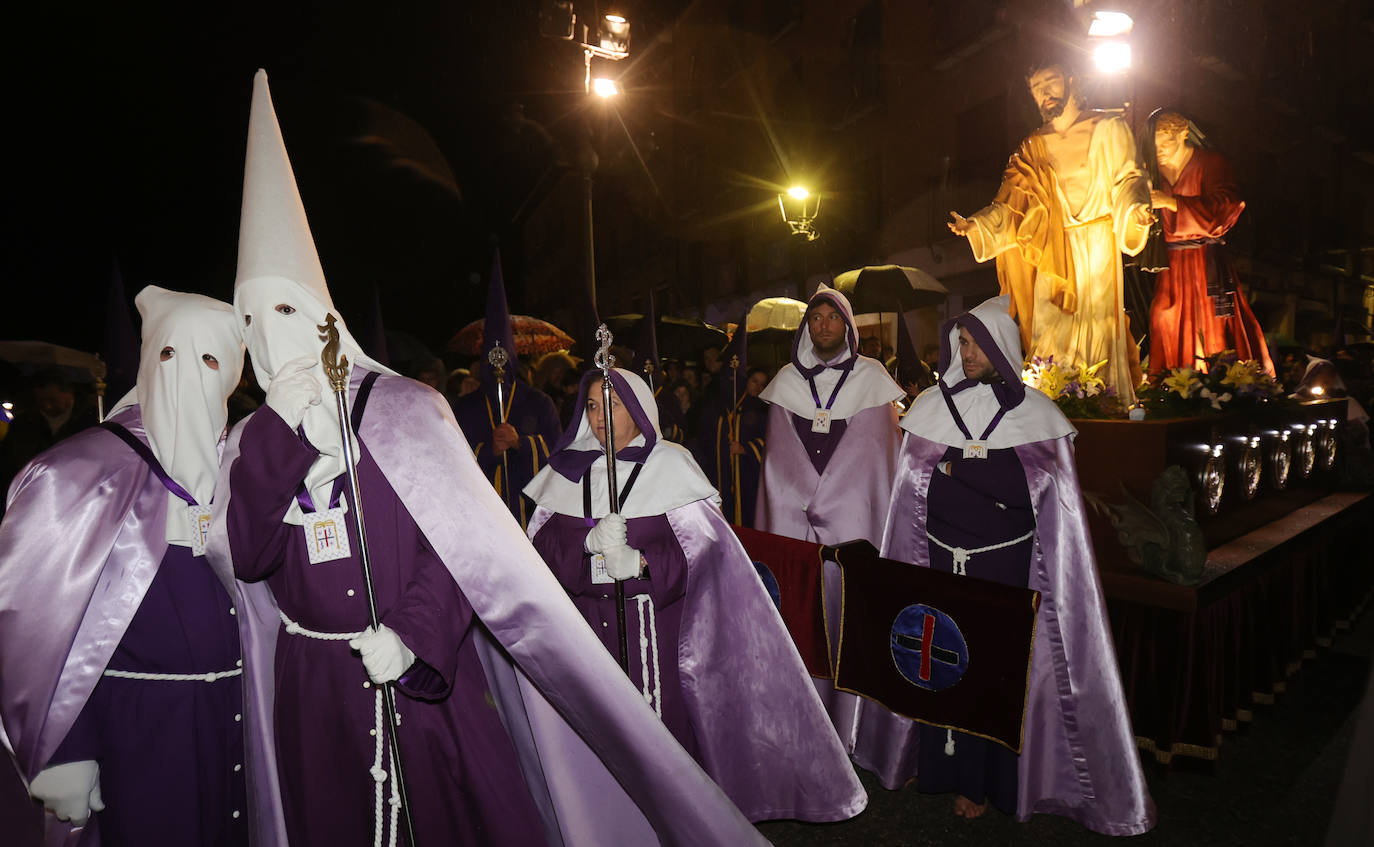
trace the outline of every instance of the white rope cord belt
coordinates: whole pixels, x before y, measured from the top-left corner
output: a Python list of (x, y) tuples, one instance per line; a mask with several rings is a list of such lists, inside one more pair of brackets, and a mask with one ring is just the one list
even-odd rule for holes
[[(639, 637), (643, 692), (644, 699), (655, 709), (657, 716), (662, 719), (661, 686), (659, 656), (654, 607), (651, 597), (645, 593), (632, 597), (636, 601), (639, 623)], [(653, 683), (650, 691), (650, 653), (652, 657), (652, 667)]]
[(147, 673), (110, 669), (106, 669), (102, 676), (124, 679), (156, 681), (175, 681), (212, 683), (224, 679), (242, 675), (242, 667), (231, 670), (202, 673)]
[[(383, 842), (384, 820), (383, 810), (384, 794), (383, 785), (388, 779), (388, 771), (383, 768), (385, 725), (383, 717), (383, 694), (380, 686), (375, 686), (374, 709), (374, 728), (370, 731), (375, 740), (374, 749), (374, 760), (369, 772), (375, 784), (374, 803), (374, 847), (381, 847)], [(311, 630), (290, 619), (284, 612), (278, 611), (287, 633), (321, 641), (348, 641), (361, 636), (366, 632), (338, 633), (327, 633)], [(390, 806), (389, 815), (389, 847), (397, 847), (397, 825), (400, 808), (400, 799), (395, 779), (391, 779), (391, 795), (386, 801)], [(388, 766), (393, 774), (395, 770), (394, 751), (388, 751)], [(399, 725), (400, 714), (396, 718)]]
[(969, 558), (976, 554), (986, 553), (1016, 545), (1032, 538), (1034, 534), (1034, 529), (1019, 537), (1001, 543), (970, 549), (948, 545), (933, 535), (928, 533), (928, 538), (938, 546), (948, 551), (952, 554), (954, 562), (954, 573), (958, 575), (967, 575), (966, 565)]

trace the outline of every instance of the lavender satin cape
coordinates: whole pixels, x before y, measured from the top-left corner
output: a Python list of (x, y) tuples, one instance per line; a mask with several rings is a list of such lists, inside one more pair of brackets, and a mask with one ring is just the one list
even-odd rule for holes
[[(373, 387), (358, 435), (492, 637), (477, 642), (493, 697), (519, 755), (521, 768), (543, 820), (549, 845), (651, 844), (732, 846), (767, 843), (668, 732), (591, 631), (480, 470), (445, 400), (429, 387), (402, 377), (382, 375)], [(261, 644), (270, 647), (267, 662), (246, 663), (245, 694), (266, 721), (249, 727), (268, 751), (272, 750), (273, 654), (281, 620), (265, 581), (251, 586), (262, 590), (249, 598), (247, 615)], [(231, 433), (224, 452), (207, 557), (229, 568), (228, 539), (219, 516), (227, 511), (230, 494), (228, 470), (238, 455), (242, 422)], [(355, 395), (365, 371), (353, 369), (350, 391)]]
[(887, 402), (864, 409), (848, 418), (846, 429), (822, 475), (817, 473), (792, 424), (792, 412), (779, 405), (770, 405), (764, 458), (755, 522), (758, 529), (780, 535), (825, 544), (836, 544), (863, 538), (876, 544), (881, 538), (882, 522), (890, 499), (900, 435), (893, 407)]
[[(749, 820), (790, 819), (817, 822), (845, 820), (859, 814), (867, 805), (867, 796), (850, 765), (777, 609), (768, 597), (743, 546), (712, 501), (700, 500), (666, 511), (666, 517), (687, 560), (688, 572), (680, 637), (676, 650), (683, 699), (703, 767)], [(529, 527), (532, 538), (553, 512), (540, 506)]]
[[(1095, 831), (1110, 835), (1137, 835), (1154, 827), (1155, 811), (1141, 769), (1118, 672), (1118, 667), (1085, 519), (1070, 436), (1013, 447), (1024, 469), (1037, 523), (1029, 587), (1041, 592), (1026, 710), (1023, 749), (1019, 759), (1017, 819), (1024, 821), (1037, 812), (1064, 815)], [(908, 433), (903, 444), (896, 483), (881, 550), (884, 557), (929, 567), (926, 527), (930, 475), (948, 446)], [(882, 777), (885, 784), (901, 783), (915, 775), (917, 734), (913, 731), (887, 740), (892, 750)]]
[[(93, 428), (65, 440), (33, 461), (11, 485), (8, 510), (0, 530), (0, 709), (6, 743), (27, 783), (42, 770), (72, 727), (126, 631), (165, 555), (167, 491), (142, 459), (106, 429)], [(246, 736), (251, 836), (255, 845), (286, 845), (274, 767), (267, 779), (259, 766), (262, 751)], [(134, 405), (109, 418), (147, 444), (140, 409)], [(240, 615), (239, 626), (246, 673), (261, 660), (262, 653), (250, 651), (251, 633)], [(240, 609), (244, 599), (230, 569), (216, 566), (214, 570)], [(73, 828), (46, 815), (47, 843), (60, 843)], [(94, 827), (80, 841), (93, 844)], [(262, 667), (270, 676), (272, 653)]]

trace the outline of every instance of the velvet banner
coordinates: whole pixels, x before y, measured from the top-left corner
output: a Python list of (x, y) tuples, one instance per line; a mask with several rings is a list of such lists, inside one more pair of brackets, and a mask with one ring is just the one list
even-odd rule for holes
[(821, 578), (822, 574), (821, 545), (737, 526), (732, 526), (779, 611), (808, 672), (814, 677), (833, 678), (828, 649), (823, 611)]
[(948, 573), (879, 557), (870, 544), (857, 543), (835, 548), (834, 559), (841, 565), (843, 577), (843, 610), (836, 687), (877, 700), (892, 711), (930, 725), (954, 729), (996, 741), (1014, 752), (1020, 752), (1030, 661), (1040, 593), (1024, 588)]

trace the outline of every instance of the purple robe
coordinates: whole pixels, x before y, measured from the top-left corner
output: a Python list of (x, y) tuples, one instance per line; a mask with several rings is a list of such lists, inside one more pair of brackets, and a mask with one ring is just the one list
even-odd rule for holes
[[(666, 845), (763, 845), (763, 839), (675, 741), (598, 642), (482, 476), (446, 402), (433, 390), (411, 380), (383, 375), (375, 384), (357, 435), (398, 501), (391, 509), (403, 508), (483, 626), (472, 628), (488, 689), (509, 735), (548, 843), (572, 845), (659, 843)], [(274, 598), (261, 582), (243, 590), (248, 607), (239, 616), (252, 624), (244, 653), (272, 657), (283, 634)], [(249, 715), (273, 715), (275, 679), (262, 665), (246, 662)], [(250, 741), (276, 769), (271, 723), (250, 725)], [(212, 528), (209, 554), (216, 563), (229, 563), (228, 538)], [(215, 501), (216, 515), (232, 508), (230, 474), (222, 473)], [(233, 467), (247, 421), (231, 432), (224, 454), (224, 467)], [(365, 371), (355, 367), (350, 384), (355, 394)]]
[[(644, 553), (650, 578), (626, 580), (626, 597), (647, 593), (654, 606), (663, 722), (751, 821), (786, 818), (808, 821), (835, 821), (851, 818), (865, 808), (868, 799), (833, 731), (779, 615), (736, 536), (711, 501), (695, 501), (659, 515), (627, 520), (629, 544)], [(539, 509), (531, 526), (535, 544), (611, 655), (617, 651), (613, 585), (591, 585), (589, 568), (582, 552), (589, 527), (583, 519)], [(639, 604), (631, 598), (626, 604), (632, 682), (642, 690), (644, 674), (638, 635), (641, 626)]]
[[(97, 829), (117, 822), (133, 843), (149, 843), (150, 830), (166, 843), (281, 845), (279, 808), (272, 787), (255, 779), (253, 751), (243, 745), (240, 678), (229, 677), (210, 682), (130, 680), (103, 676), (106, 669), (166, 673), (229, 671), (238, 667), (242, 619), (237, 585), (184, 548), (168, 545), (164, 535), (168, 493), (143, 460), (106, 429), (90, 429), (44, 453), (15, 480), (0, 536), (0, 707), (7, 744), (26, 781), (52, 763), (97, 758), (107, 810), (78, 831), (46, 815), (47, 843), (96, 843)], [(133, 406), (111, 417), (146, 444), (139, 408)]]
[[(761, 470), (765, 448), (768, 413), (768, 405), (752, 395), (743, 394), (730, 415), (722, 407), (729, 399), (728, 395), (718, 393), (703, 415), (694, 453), (707, 477), (721, 494), (723, 512), (730, 523), (752, 528), (754, 524)], [(730, 451), (731, 441), (738, 441), (746, 450), (742, 455), (733, 456)]]
[(562, 433), (558, 415), (549, 397), (518, 380), (507, 387), (507, 420), (521, 436), (517, 445), (498, 455), (493, 452), (493, 431), (499, 422), (496, 399), (483, 390), (472, 392), (458, 399), (453, 406), (456, 419), (473, 450), (483, 473), (523, 528), (527, 526), (532, 508), (528, 499), (521, 494), (523, 489), (546, 462), (550, 448)]
[[(764, 460), (756, 517), (756, 529), (822, 544), (838, 544), (863, 538), (875, 544), (881, 539), (882, 522), (890, 496), (900, 433), (896, 425), (896, 412), (890, 404), (884, 403), (863, 410), (847, 419), (843, 437), (827, 438), (825, 447), (805, 444), (792, 424), (796, 415), (781, 406), (770, 406), (767, 433), (767, 453)], [(817, 472), (811, 457), (818, 448), (830, 452), (823, 472)]]
[[(495, 710), (486, 705), (487, 685), (475, 644), (472, 609), (362, 443), (357, 469), (373, 565), (373, 584), (380, 621), (399, 635), (418, 658), (399, 683), (400, 742), (416, 838), (420, 844), (536, 844), (543, 841), (537, 811), (521, 776), (514, 749)], [(288, 634), (279, 638), (275, 659), (275, 735), (288, 836), (293, 846), (367, 844), (373, 836), (375, 784), (368, 770), (375, 758), (376, 693), (360, 660), (345, 643)], [(231, 499), (227, 529), (236, 575), (246, 581), (266, 580), (282, 613), (308, 630), (327, 633), (360, 632), (368, 626), (367, 600), (357, 553), (359, 543), (351, 520), (346, 521), (352, 557), (311, 565), (299, 527), (281, 521), (317, 454), (268, 407), (252, 416), (243, 429), (239, 453), (230, 470)]]
[[(1067, 815), (1089, 829), (1109, 835), (1135, 835), (1149, 830), (1154, 825), (1154, 807), (1146, 787), (1130, 725), (1079, 491), (1070, 437), (1027, 443), (1012, 448), (1021, 464), (1036, 523), (1028, 587), (1042, 593), (1032, 657), (1022, 752), (1018, 761), (1016, 817), (1024, 822), (1037, 812)], [(948, 447), (908, 433), (903, 448), (881, 555), (921, 566), (932, 566), (928, 538), (931, 478)], [(915, 723), (895, 720), (885, 727), (873, 721), (862, 728), (884, 754), (874, 767), (884, 784), (894, 788), (917, 774), (920, 734)]]

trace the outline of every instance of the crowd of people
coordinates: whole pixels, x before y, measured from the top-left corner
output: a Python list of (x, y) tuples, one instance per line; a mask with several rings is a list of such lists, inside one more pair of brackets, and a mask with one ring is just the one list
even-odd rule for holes
[[(1047, 303), (1064, 311), (1066, 268), (1039, 264), (1001, 296), (950, 319), (920, 357), (862, 338), (848, 298), (823, 284), (809, 300), (784, 365), (775, 373), (749, 366), (746, 330), (696, 356), (659, 359), (655, 345), (621, 346), (604, 367), (560, 350), (523, 362), (511, 333), (499, 270), (493, 272), (481, 357), (458, 371), (429, 356), (400, 374), (370, 356), (340, 319), (320, 265), (263, 72), (254, 80), (233, 304), (148, 286), (136, 298), (143, 331), (137, 384), (97, 426), (61, 376), (43, 375), (0, 446), (10, 484), (0, 537), (0, 737), (51, 833), (96, 831), (102, 844), (756, 844), (756, 820), (840, 821), (861, 813), (868, 799), (850, 763), (874, 772), (883, 786), (952, 794), (954, 815), (1057, 813), (1107, 835), (1139, 835), (1155, 823), (1122, 692), (1074, 463), (1073, 426), (1052, 400), (1021, 382), (1023, 354), (1089, 328), (1128, 391), (1139, 365), (1122, 347), (1115, 304), (1085, 299), (1072, 318), (1047, 319)], [(866, 539), (889, 560), (1039, 592), (1019, 746), (900, 715), (808, 672), (735, 527), (829, 546)], [(1148, 193), (1126, 203), (1099, 194), (1062, 245), (1120, 284), (1111, 226), (1127, 227), (1130, 253), (1150, 224)], [(1341, 354), (1328, 361), (1282, 353), (1278, 365), (1296, 384), (1368, 392), (1368, 360)], [(1013, 248), (1016, 211), (1005, 203), (951, 223), (982, 259)], [(1061, 119), (1069, 81), (1042, 67), (1029, 81), (1049, 123)], [(841, 566), (826, 560), (821, 570), (825, 627), (838, 633), (844, 612)], [(1130, 148), (1116, 117), (1079, 127), (1097, 156)], [(1050, 150), (1029, 141), (1007, 180), (1034, 183)], [(1216, 293), (1245, 326), (1246, 304), (1223, 288)]]

